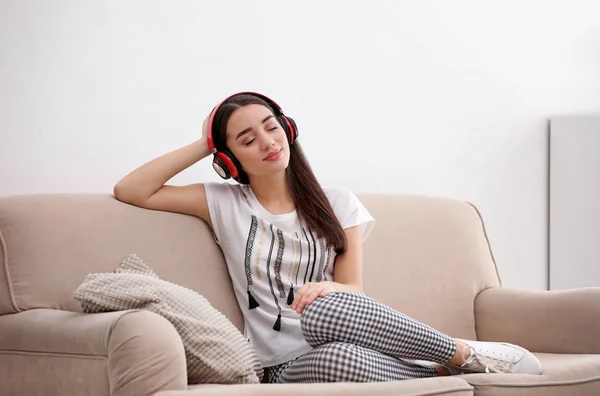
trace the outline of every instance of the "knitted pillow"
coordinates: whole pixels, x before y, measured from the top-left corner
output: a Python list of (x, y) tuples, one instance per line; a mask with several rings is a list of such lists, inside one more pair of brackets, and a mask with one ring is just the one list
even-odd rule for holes
[(83, 282), (74, 293), (74, 298), (80, 302), (84, 312), (93, 313), (133, 309), (144, 309), (161, 315), (170, 321), (175, 327), (182, 339), (186, 355), (189, 384), (208, 383), (236, 384), (243, 383), (259, 383), (263, 375), (263, 369), (255, 352), (249, 343), (234, 325), (220, 312), (213, 307), (203, 296), (185, 287), (162, 280), (135, 254), (130, 254), (113, 273), (96, 273), (87, 275)]

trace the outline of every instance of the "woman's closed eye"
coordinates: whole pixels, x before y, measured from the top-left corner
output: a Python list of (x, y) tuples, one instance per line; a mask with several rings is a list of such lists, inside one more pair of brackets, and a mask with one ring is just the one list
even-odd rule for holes
[[(269, 132), (271, 132), (276, 130), (280, 127), (277, 125), (275, 125), (271, 127), (266, 129)], [(248, 146), (252, 144), (255, 140), (255, 138), (252, 138), (252, 139), (244, 143), (244, 146)]]

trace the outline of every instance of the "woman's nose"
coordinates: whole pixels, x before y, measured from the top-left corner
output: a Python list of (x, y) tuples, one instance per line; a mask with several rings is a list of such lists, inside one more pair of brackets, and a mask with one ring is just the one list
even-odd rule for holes
[(271, 148), (275, 143), (275, 141), (270, 137), (266, 137), (268, 138), (264, 138), (262, 143), (263, 149), (263, 150), (267, 150)]

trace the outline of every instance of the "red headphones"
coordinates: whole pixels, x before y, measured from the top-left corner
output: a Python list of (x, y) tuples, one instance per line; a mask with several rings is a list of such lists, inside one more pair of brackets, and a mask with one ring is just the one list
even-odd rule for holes
[(240, 163), (230, 151), (226, 148), (219, 150), (216, 149), (213, 139), (213, 124), (214, 118), (219, 108), (231, 98), (240, 95), (250, 95), (255, 96), (265, 101), (274, 113), (274, 115), (279, 123), (285, 131), (289, 144), (292, 145), (297, 138), (298, 134), (298, 129), (295, 122), (292, 118), (285, 116), (279, 105), (269, 98), (261, 94), (253, 92), (239, 92), (228, 97), (213, 109), (209, 119), (207, 140), (209, 148), (213, 154), (213, 167), (218, 174), (224, 179), (232, 178), (239, 182), (239, 176), (242, 168)]

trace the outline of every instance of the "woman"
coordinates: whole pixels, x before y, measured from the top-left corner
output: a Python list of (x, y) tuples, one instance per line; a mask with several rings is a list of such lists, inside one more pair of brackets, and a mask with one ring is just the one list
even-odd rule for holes
[[(389, 381), (473, 372), (507, 372), (541, 374), (541, 365), (534, 355), (517, 345), (453, 339), (362, 294), (362, 243), (373, 227), (375, 221), (354, 194), (345, 189), (322, 189), (297, 143), (298, 131), (295, 122), (284, 114), (276, 103), (263, 95), (245, 92), (233, 95), (218, 105), (204, 121), (201, 139), (151, 161), (135, 170), (118, 182), (114, 189), (115, 197), (124, 202), (146, 208), (194, 215), (208, 222), (224, 254), (238, 303), (244, 315), (246, 335), (256, 351), (265, 369), (264, 382), (287, 382)], [(239, 183), (198, 183), (185, 186), (164, 185), (175, 175), (213, 153), (213, 167), (225, 179), (232, 178)]]

